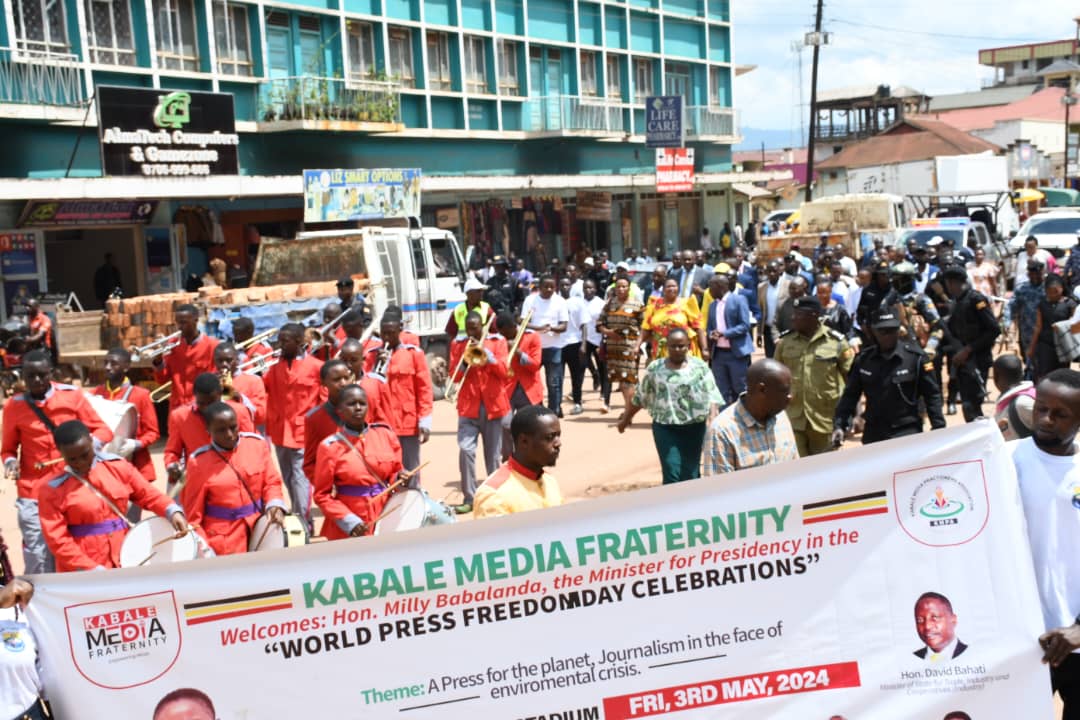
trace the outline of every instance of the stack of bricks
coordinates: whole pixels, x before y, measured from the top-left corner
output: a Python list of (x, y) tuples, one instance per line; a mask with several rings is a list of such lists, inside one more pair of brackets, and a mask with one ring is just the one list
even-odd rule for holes
[(121, 299), (111, 299), (107, 301), (103, 321), (103, 347), (108, 348), (120, 346), (126, 348), (148, 344), (175, 331), (173, 316), (176, 308), (183, 304), (196, 302), (198, 295), (194, 293), (172, 293)]

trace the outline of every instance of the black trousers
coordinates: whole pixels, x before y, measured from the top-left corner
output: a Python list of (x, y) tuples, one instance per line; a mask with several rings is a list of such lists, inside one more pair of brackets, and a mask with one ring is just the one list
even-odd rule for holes
[(602, 359), (599, 346), (586, 341), (586, 358), (591, 370), (593, 362), (595, 365), (595, 373), (599, 373), (600, 392), (604, 405), (610, 405), (611, 389), (611, 382), (608, 376), (606, 361)]
[(1062, 700), (1063, 706), (1062, 720), (1080, 720), (1080, 656), (1073, 652), (1058, 668), (1050, 670), (1053, 690), (1058, 693)]
[(574, 404), (580, 405), (582, 401), (583, 384), (585, 372), (587, 368), (587, 357), (582, 357), (581, 352), (584, 341), (570, 344), (563, 347), (563, 359), (569, 369), (571, 378), (571, 394)]
[(987, 354), (980, 356), (972, 355), (964, 365), (957, 368), (950, 375), (956, 376), (960, 399), (965, 422), (969, 422), (983, 415), (982, 410), (982, 405), (986, 392), (985, 384), (993, 358)]
[(773, 358), (775, 351), (775, 341), (773, 338), (773, 326), (765, 326), (763, 331), (764, 333), (764, 340), (763, 344), (766, 358)]

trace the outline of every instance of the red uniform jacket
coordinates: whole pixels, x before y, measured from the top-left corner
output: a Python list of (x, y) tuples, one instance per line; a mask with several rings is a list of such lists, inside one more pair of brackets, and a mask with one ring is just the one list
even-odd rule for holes
[(187, 471), (188, 480), (181, 497), (186, 517), (199, 531), (218, 555), (243, 553), (248, 551), (249, 533), (260, 513), (270, 506), (285, 508), (282, 491), (282, 477), (273, 462), (265, 438), (251, 433), (241, 433), (233, 451), (220, 450), (211, 445), (206, 445), (193, 453)]
[[(316, 466), (317, 449), (320, 443), (342, 427), (332, 407), (328, 401), (320, 404), (308, 411), (305, 417), (303, 471), (306, 478), (313, 479)], [(385, 382), (373, 376), (364, 376), (358, 384), (365, 390), (368, 401), (367, 423), (372, 424), (386, 424), (386, 410), (384, 404), (388, 396), (385, 390)]]
[[(518, 385), (522, 388), (531, 404), (542, 404), (544, 395), (545, 387), (540, 375), (542, 353), (541, 340), (538, 334), (530, 330), (526, 330), (518, 346), (515, 356), (512, 360), (505, 387), (507, 402), (511, 400)], [(521, 359), (523, 353), (528, 359), (527, 363), (523, 363)]]
[[(178, 462), (183, 458), (190, 460), (195, 451), (209, 444), (211, 440), (205, 420), (194, 403), (170, 412), (168, 423), (168, 433), (163, 460), (165, 466)], [(254, 433), (254, 428), (251, 412), (242, 404), (228, 399), (226, 403), (232, 407), (237, 416), (239, 432)]]
[(364, 432), (358, 433), (344, 428), (327, 438), (318, 446), (314, 485), (314, 501), (324, 514), (325, 519), (320, 535), (332, 540), (346, 538), (359, 521), (366, 523), (370, 534), (388, 498), (388, 494), (379, 495), (402, 469), (401, 450), (399, 442), (391, 427), (384, 425), (369, 425)]
[[(494, 354), (496, 362), (470, 368), (458, 395), (457, 408), (459, 416), (474, 419), (479, 418), (479, 409), (482, 401), (488, 419), (502, 417), (511, 411), (505, 391), (505, 385), (508, 372), (507, 367), (507, 344), (502, 336), (489, 334), (484, 342), (484, 348)], [(458, 367), (469, 339), (464, 338), (451, 343), (449, 369), (451, 373)], [(463, 369), (459, 369), (459, 377)]]
[(294, 359), (291, 365), (284, 360), (279, 361), (264, 374), (263, 380), (268, 396), (267, 431), (274, 445), (295, 449), (304, 448), (304, 421), (306, 413), (319, 402), (323, 393), (319, 375), (322, 363), (307, 355)]
[[(433, 407), (432, 382), (424, 353), (418, 345), (401, 343), (391, 352), (386, 369), (386, 397), (385, 408), (390, 426), (398, 436), (416, 436), (421, 428), (430, 430)], [(381, 342), (366, 352), (364, 367), (366, 373), (371, 373), (377, 360), (378, 352), (381, 348)]]
[(156, 411), (148, 390), (136, 385), (125, 379), (124, 383), (110, 393), (107, 383), (92, 389), (93, 394), (106, 399), (115, 401), (128, 402), (134, 405), (138, 420), (135, 439), (140, 445), (131, 458), (131, 462), (148, 481), (154, 482), (156, 476), (149, 450), (150, 446), (160, 439), (160, 433)]
[[(56, 559), (56, 568), (58, 572), (118, 567), (121, 546), (127, 533), (127, 526), (107, 504), (70, 472), (65, 472), (39, 485), (39, 508), (41, 529), (46, 542)], [(149, 512), (167, 517), (180, 508), (169, 498), (150, 484), (132, 465), (118, 456), (100, 454), (95, 460), (86, 479), (103, 495), (111, 500), (121, 512), (126, 512), (131, 501)]]
[(242, 352), (242, 356), (238, 359), (241, 363), (256, 357), (260, 357), (272, 355), (274, 351), (270, 346), (262, 342), (259, 342), (247, 348)]
[(262, 379), (257, 375), (245, 373), (240, 373), (233, 376), (233, 388), (243, 395), (245, 399), (251, 403), (254, 413), (253, 422), (256, 427), (265, 427), (267, 410), (267, 395)]
[(155, 380), (159, 383), (172, 382), (170, 401), (170, 411), (193, 401), (193, 386), (195, 378), (202, 373), (217, 373), (213, 361), (213, 352), (220, 341), (200, 333), (190, 345), (182, 339), (180, 344), (165, 356), (162, 365), (154, 369)]
[[(8, 399), (4, 405), (2, 416), (2, 442), (0, 452), (4, 461), (18, 457), (20, 461), (20, 476), (17, 484), (18, 498), (36, 499), (35, 486), (38, 480), (57, 475), (58, 465), (35, 469), (35, 464), (61, 457), (52, 439), (52, 433), (28, 405), (29, 397), (26, 393), (20, 393)], [(36, 403), (55, 426), (74, 419), (81, 420), (101, 443), (112, 441), (113, 433), (102, 421), (79, 389), (70, 385), (53, 383), (43, 402)]]

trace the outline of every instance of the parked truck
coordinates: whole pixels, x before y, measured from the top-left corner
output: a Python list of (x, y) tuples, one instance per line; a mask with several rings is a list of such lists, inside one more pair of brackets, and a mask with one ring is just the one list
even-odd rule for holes
[(905, 220), (903, 197), (887, 194), (847, 194), (827, 197), (802, 203), (799, 213), (798, 233), (779, 236), (765, 236), (759, 240), (758, 255), (766, 259), (782, 257), (796, 244), (802, 250), (809, 250), (818, 245), (821, 233), (829, 233), (831, 245), (843, 244), (850, 256), (859, 256), (871, 246), (876, 238), (881, 237), (887, 245), (898, 243)]

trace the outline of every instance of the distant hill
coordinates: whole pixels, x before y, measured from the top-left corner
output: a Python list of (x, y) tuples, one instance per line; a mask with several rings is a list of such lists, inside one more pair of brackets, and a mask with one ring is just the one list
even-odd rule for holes
[(799, 138), (799, 131), (767, 129), (761, 129), (745, 127), (740, 130), (744, 138), (742, 142), (732, 149), (737, 150), (751, 150), (760, 149), (763, 142), (766, 149), (780, 149), (786, 147), (800, 146), (805, 143)]

